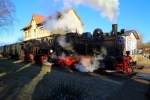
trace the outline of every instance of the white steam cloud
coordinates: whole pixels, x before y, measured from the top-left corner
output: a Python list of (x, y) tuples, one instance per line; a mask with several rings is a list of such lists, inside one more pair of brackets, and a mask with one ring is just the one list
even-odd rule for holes
[(93, 56), (81, 56), (80, 58), (80, 62), (77, 64), (75, 64), (75, 68), (81, 72), (92, 72), (100, 68), (104, 68), (105, 66), (103, 62), (102, 64), (102, 62), (104, 58), (107, 54), (107, 52), (106, 48), (102, 47), (98, 55), (96, 54)]
[(100, 12), (102, 16), (108, 18), (111, 22), (115, 22), (117, 18), (119, 9), (119, 0), (53, 0), (56, 2), (63, 1), (64, 5), (64, 7), (71, 7), (75, 4), (76, 5), (85, 5), (91, 7), (96, 10)]
[(83, 31), (83, 26), (81, 22), (79, 21), (77, 21), (77, 16), (75, 14), (74, 10), (70, 8), (71, 9), (64, 9), (64, 10), (53, 15), (48, 18), (47, 19), (44, 27), (48, 30), (54, 34), (64, 34), (68, 32), (77, 32), (81, 34)]
[(64, 36), (60, 36), (60, 38), (59, 36), (57, 40), (59, 44), (59, 45), (66, 50), (68, 50), (73, 51), (73, 47), (70, 42), (66, 42), (66, 37)]

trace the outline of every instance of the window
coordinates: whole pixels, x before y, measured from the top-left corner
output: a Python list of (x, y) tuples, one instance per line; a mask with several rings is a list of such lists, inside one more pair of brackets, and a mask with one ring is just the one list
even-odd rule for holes
[(25, 38), (29, 37), (28, 36), (28, 31), (26, 31), (25, 34)]
[(27, 37), (29, 37), (29, 32), (27, 32)]
[(36, 29), (34, 29), (34, 33), (36, 33)]
[(34, 31), (34, 36), (37, 37), (36, 30), (35, 28)]
[(25, 32), (24, 37), (27, 38), (27, 32)]

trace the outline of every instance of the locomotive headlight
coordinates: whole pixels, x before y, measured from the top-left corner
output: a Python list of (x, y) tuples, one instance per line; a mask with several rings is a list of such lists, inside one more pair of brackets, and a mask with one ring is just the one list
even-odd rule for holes
[(51, 48), (50, 53), (53, 53), (53, 50)]

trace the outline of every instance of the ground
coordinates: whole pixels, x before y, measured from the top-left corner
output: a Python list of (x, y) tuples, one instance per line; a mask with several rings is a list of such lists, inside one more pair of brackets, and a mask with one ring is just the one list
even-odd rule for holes
[(140, 70), (136, 69), (137, 74), (131, 77), (123, 75), (117, 74), (107, 74), (82, 73), (65, 70), (56, 67), (52, 67), (50, 71), (49, 68), (50, 68), (48, 64), (41, 66), (29, 63), (24, 63), (20, 61), (16, 61), (8, 59), (0, 58), (0, 100), (134, 100), (132, 99), (141, 100), (148, 100), (148, 89), (150, 86), (150, 66), (146, 66), (144, 69)]

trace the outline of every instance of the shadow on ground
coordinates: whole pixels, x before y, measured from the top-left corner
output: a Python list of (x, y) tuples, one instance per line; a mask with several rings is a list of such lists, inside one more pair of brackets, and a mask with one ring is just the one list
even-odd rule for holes
[(141, 100), (147, 100), (147, 98), (145, 95), (145, 94), (147, 90), (148, 84), (141, 83), (132, 79), (132, 77), (120, 76), (116, 76), (112, 77), (111, 75), (105, 76), (97, 75), (99, 76), (92, 76), (74, 72), (72, 73), (55, 70), (55, 69), (51, 71), (51, 73), (46, 74), (43, 78), (38, 84), (35, 89), (32, 95), (32, 100), (134, 100), (132, 99)]
[(41, 68), (33, 65), (29, 63), (21, 63), (18, 65), (11, 62), (13, 61), (7, 60), (0, 60), (0, 67), (2, 68), (3, 66), (8, 68), (5, 70), (7, 74), (3, 76), (0, 77), (0, 100), (6, 100), (4, 99), (10, 100), (14, 100), (15, 97), (16, 99), (16, 97), (20, 92), (25, 85), (29, 83), (32, 79), (38, 75), (39, 71), (40, 73)]
[[(146, 93), (148, 90), (149, 81), (148, 83), (141, 82), (136, 80), (132, 77), (121, 76), (111, 75), (100, 75), (96, 74), (93, 75), (85, 74), (77, 72), (64, 71), (57, 68), (52, 68), (51, 72), (47, 73), (47, 67), (42, 67), (26, 63), (13, 64), (12, 61), (8, 61), (8, 63), (4, 62), (0, 60), (0, 67), (4, 66), (8, 67), (8, 71), (9, 73), (1, 77), (0, 78), (0, 100), (53, 100), (135, 100), (133, 99), (140, 100), (148, 100), (148, 96)], [(9, 66), (14, 66), (16, 67), (12, 69), (14, 70), (9, 70)]]

